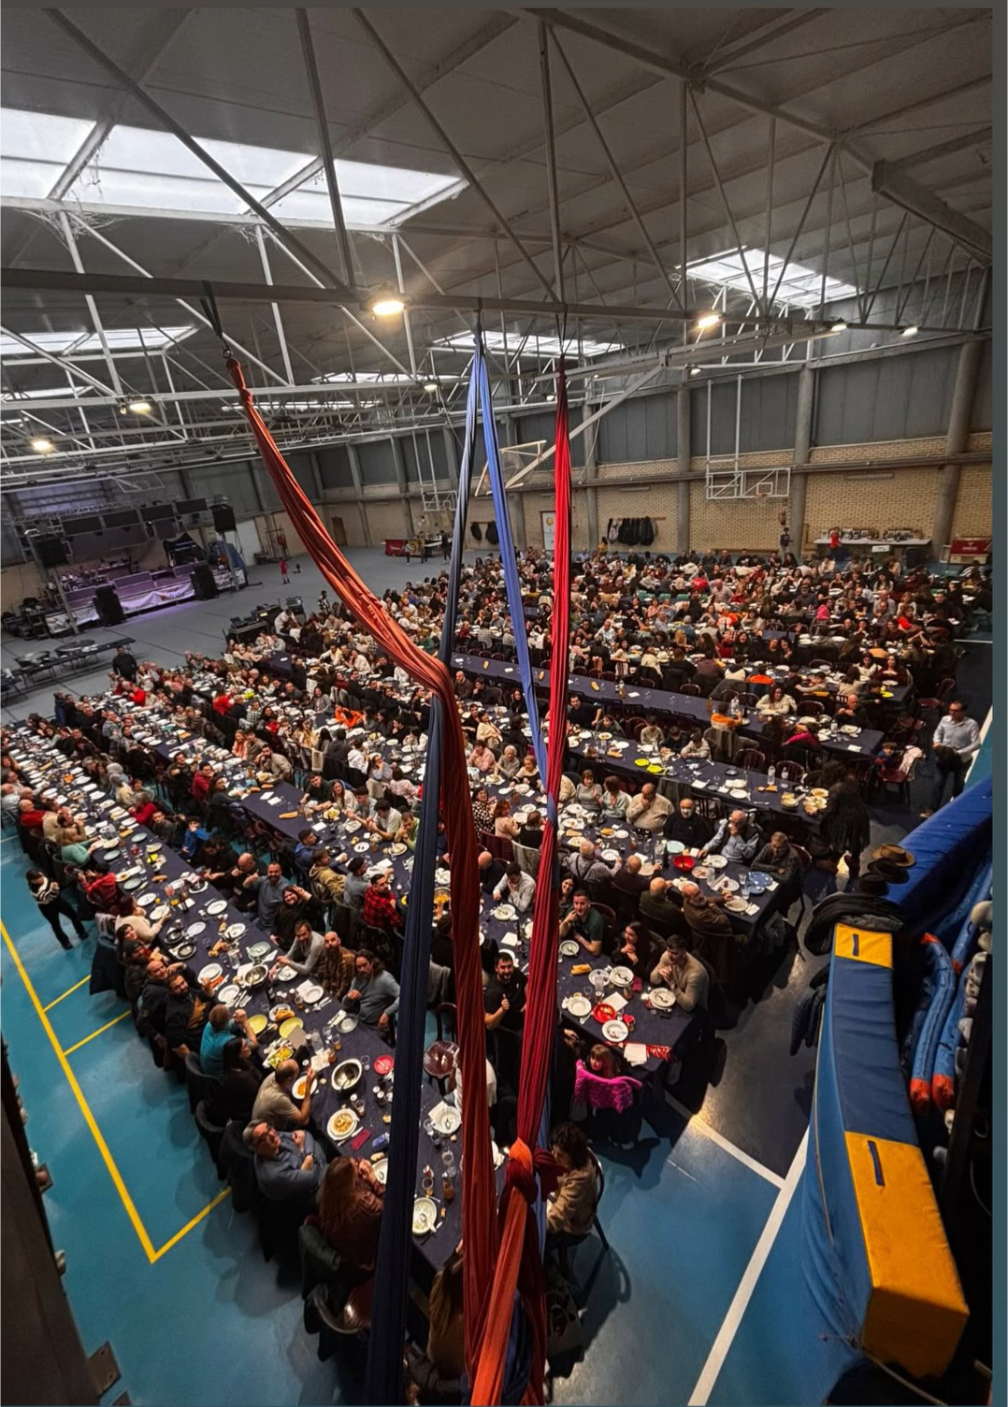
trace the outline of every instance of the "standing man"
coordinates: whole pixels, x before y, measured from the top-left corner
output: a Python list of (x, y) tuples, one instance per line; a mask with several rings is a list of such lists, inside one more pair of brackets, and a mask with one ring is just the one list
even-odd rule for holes
[(135, 658), (125, 645), (119, 645), (112, 662), (112, 672), (118, 676), (127, 680), (134, 684), (138, 674), (138, 665)]
[(964, 787), (966, 771), (972, 758), (979, 749), (979, 728), (975, 721), (967, 717), (962, 703), (957, 701), (949, 704), (949, 713), (941, 719), (934, 733), (932, 741), (936, 772), (931, 807), (921, 814), (926, 818), (942, 806), (947, 778), (953, 777), (952, 799), (960, 795)]

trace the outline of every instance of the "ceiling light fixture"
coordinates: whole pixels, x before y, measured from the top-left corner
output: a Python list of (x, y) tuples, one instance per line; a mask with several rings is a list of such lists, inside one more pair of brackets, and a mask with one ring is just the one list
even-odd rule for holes
[(712, 310), (699, 315), (696, 322), (696, 326), (699, 331), (707, 330), (719, 326), (721, 322), (721, 315), (717, 312)]
[(902, 330), (902, 337), (911, 337), (917, 335), (919, 328), (915, 325), (910, 325)]
[(840, 333), (847, 330), (848, 324), (843, 320), (839, 320), (831, 326), (830, 331), (833, 333)]
[(381, 317), (397, 316), (405, 310), (405, 303), (402, 297), (391, 290), (381, 290), (371, 303), (371, 310), (374, 315)]
[(425, 392), (432, 394), (438, 393), (439, 387), (438, 383), (432, 381), (424, 384), (423, 388)]
[(30, 448), (35, 452), (41, 454), (47, 454), (53, 452), (54, 448), (53, 442), (44, 436), (35, 437), (30, 440)]
[(700, 371), (700, 367), (691, 367), (689, 370), (689, 375), (694, 376), (699, 375)]
[(128, 403), (128, 412), (135, 414), (146, 414), (150, 412), (152, 408), (150, 402), (139, 398)]

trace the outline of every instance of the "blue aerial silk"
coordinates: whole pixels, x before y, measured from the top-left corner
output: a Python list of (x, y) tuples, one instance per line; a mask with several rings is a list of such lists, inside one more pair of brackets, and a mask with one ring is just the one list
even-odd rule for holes
[[(424, 1049), (440, 795), (443, 711), (440, 698), (433, 696), (428, 731), (429, 740), (404, 942), (396, 1048), (395, 1118), (390, 1127), (387, 1180), (376, 1270), (364, 1400), (374, 1404), (401, 1402), (403, 1391), (402, 1362), (412, 1244), (412, 1217), (419, 1132), (423, 1055)], [(468, 391), (465, 434), (454, 525), (447, 598), (438, 656), (447, 667), (450, 659), (457, 615), (465, 530), (475, 439), (478, 384), (474, 367)]]

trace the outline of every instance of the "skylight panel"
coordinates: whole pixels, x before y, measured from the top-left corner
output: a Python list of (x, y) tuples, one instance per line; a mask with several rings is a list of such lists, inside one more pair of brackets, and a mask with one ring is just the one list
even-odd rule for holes
[[(768, 292), (772, 293), (780, 280), (776, 302), (808, 307), (816, 305), (820, 301), (823, 286), (822, 273), (803, 265), (792, 262), (785, 267), (783, 260), (772, 254), (767, 261), (763, 252), (743, 248), (744, 263), (738, 251), (732, 251), (689, 265), (689, 276), (701, 282), (728, 287), (751, 295), (750, 281), (746, 273), (747, 267), (756, 290), (761, 290), (766, 262)], [(832, 302), (857, 296), (857, 287), (827, 276), (825, 283), (825, 302)]]
[(3, 107), (0, 111), (0, 191), (5, 196), (13, 197), (46, 198), (56, 184), (62, 172), (94, 125), (91, 120), (66, 117)]
[[(310, 222), (332, 228), (333, 220), (328, 193), (324, 186), (319, 190), (306, 188), (292, 191), (273, 206), (273, 213), (281, 220)], [(346, 225), (376, 226), (388, 223), (401, 216), (408, 207), (400, 202), (374, 200), (349, 196), (340, 188), (340, 201)]]
[(65, 385), (61, 385), (21, 390), (4, 390), (0, 398), (4, 404), (14, 404), (29, 400), (47, 398), (60, 398), (72, 396), (81, 396), (94, 389), (88, 385)]
[[(213, 175), (209, 168), (171, 134), (118, 124), (69, 190), (68, 198), (84, 202), (229, 214), (246, 210), (245, 203)], [(312, 155), (197, 137), (198, 143), (259, 200), (308, 164)]]
[[(337, 160), (334, 164), (345, 223), (351, 226), (392, 226), (404, 222), (420, 205), (425, 208), (459, 189), (464, 183), (456, 176), (357, 162)], [(273, 208), (279, 219), (306, 221), (331, 226), (332, 219), (324, 172), (320, 172), (303, 186), (283, 197)]]
[[(622, 351), (622, 345), (615, 342), (601, 342), (583, 338), (580, 347), (576, 338), (569, 338), (563, 342), (562, 350), (565, 357), (582, 355), (589, 359)], [(561, 341), (555, 336), (528, 337), (520, 356), (523, 360), (545, 360), (555, 358), (561, 354)], [(470, 354), (475, 347), (472, 333), (462, 332), (438, 341), (433, 345)], [(500, 331), (488, 330), (484, 332), (484, 344), (489, 351), (505, 351), (505, 340)], [(507, 339), (507, 350), (510, 355), (516, 355), (522, 343), (521, 335), (515, 334)]]
[[(190, 337), (197, 330), (193, 324), (165, 328), (105, 328), (105, 338), (111, 351), (161, 351)], [(72, 350), (74, 354), (103, 351), (101, 341), (96, 333), (82, 330), (57, 332), (47, 331), (31, 331), (23, 333), (24, 338), (40, 350), (59, 356)], [(11, 360), (34, 356), (32, 350), (14, 336), (2, 335), (0, 339), (0, 356)]]

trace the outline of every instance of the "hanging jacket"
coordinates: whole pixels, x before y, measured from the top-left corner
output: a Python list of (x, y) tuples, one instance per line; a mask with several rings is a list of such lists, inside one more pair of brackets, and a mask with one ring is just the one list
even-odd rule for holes
[(482, 532), (479, 523), (475, 522), (471, 524), (471, 532), (474, 539), (478, 542), (482, 542)]
[(642, 528), (639, 540), (642, 546), (648, 547), (653, 543), (656, 535), (654, 524), (650, 518), (647, 517), (642, 520)]
[(499, 536), (497, 526), (495, 521), (489, 521), (486, 526), (486, 539), (489, 544), (496, 545), (499, 543)]
[(620, 534), (622, 527), (622, 520), (610, 519), (607, 531), (607, 541), (614, 544), (620, 540)]

